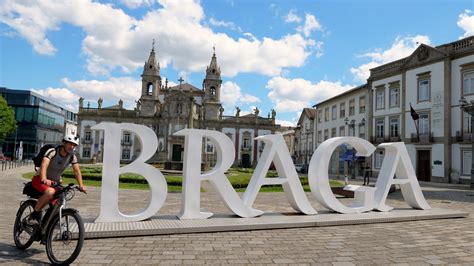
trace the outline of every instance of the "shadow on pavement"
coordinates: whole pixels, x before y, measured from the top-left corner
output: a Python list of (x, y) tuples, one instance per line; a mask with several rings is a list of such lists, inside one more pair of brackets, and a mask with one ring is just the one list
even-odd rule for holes
[[(441, 189), (433, 190), (425, 190), (424, 188), (423, 193), (425, 199), (430, 200), (441, 200), (452, 201), (463, 202), (474, 203), (474, 191), (466, 190), (450, 190), (452, 189), (446, 190)], [(392, 193), (389, 197), (393, 199), (401, 199), (402, 197), (401, 191), (397, 190), (396, 192)]]
[(0, 263), (9, 263), (20, 262), (28, 264), (43, 265), (47, 265), (49, 264), (29, 257), (45, 252), (44, 249), (31, 248), (31, 247), (25, 250), (20, 250), (14, 245), (0, 242)]

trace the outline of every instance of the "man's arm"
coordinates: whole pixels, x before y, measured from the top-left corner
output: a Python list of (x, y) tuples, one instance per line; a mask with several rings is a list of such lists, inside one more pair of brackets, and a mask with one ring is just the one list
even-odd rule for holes
[(80, 168), (79, 163), (73, 163), (72, 166), (74, 173), (76, 179), (79, 185), (85, 193), (86, 190), (86, 188), (83, 184), (82, 175)]
[(47, 157), (43, 157), (43, 158), (40, 169), (40, 174), (41, 182), (46, 185), (51, 186), (51, 181), (47, 179), (47, 169), (49, 165), (50, 161), (51, 160)]

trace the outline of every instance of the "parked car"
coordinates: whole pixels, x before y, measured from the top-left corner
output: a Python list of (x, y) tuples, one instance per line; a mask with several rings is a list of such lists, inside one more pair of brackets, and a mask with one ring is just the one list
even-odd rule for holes
[(11, 161), (11, 158), (9, 157), (4, 156), (4, 154), (0, 152), (0, 161)]

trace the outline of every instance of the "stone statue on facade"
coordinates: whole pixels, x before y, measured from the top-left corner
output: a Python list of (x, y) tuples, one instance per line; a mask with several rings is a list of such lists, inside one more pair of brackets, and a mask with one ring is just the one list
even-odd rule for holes
[(136, 110), (139, 111), (140, 111), (141, 105), (141, 101), (139, 100), (134, 101), (136, 102)]
[(225, 109), (221, 106), (219, 109), (219, 114), (220, 118), (222, 118), (224, 110)]
[(240, 116), (240, 111), (241, 111), (239, 107), (238, 106), (234, 107), (236, 108), (236, 112), (235, 116), (238, 117)]
[(103, 101), (102, 97), (101, 99), (100, 97), (98, 100), (98, 109), (101, 109)]
[(121, 98), (118, 103), (119, 104), (119, 108), (122, 109), (123, 109), (123, 102)]
[(83, 108), (83, 105), (84, 99), (85, 98), (81, 97), (79, 99), (79, 107), (82, 108)]
[(271, 112), (271, 118), (274, 119), (275, 119), (276, 115), (276, 113), (275, 109), (272, 109)]
[(260, 111), (257, 106), (254, 110), (255, 116), (258, 116)]

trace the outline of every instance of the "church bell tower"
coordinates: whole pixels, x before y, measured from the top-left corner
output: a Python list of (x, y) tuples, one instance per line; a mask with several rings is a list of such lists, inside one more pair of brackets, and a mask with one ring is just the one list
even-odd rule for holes
[(220, 67), (217, 65), (217, 61), (215, 51), (215, 47), (212, 58), (210, 64), (206, 70), (206, 76), (203, 82), (203, 87), (205, 94), (203, 104), (205, 115), (205, 120), (215, 120), (219, 119), (222, 106), (220, 101), (221, 85), (222, 84)]
[(147, 62), (145, 62), (142, 76), (142, 88), (140, 100), (137, 104), (137, 108), (138, 108), (141, 116), (153, 116), (159, 111), (160, 103), (159, 99), (160, 89), (162, 85), (162, 80), (160, 74), (160, 67), (156, 60), (154, 46), (154, 39), (151, 51)]

